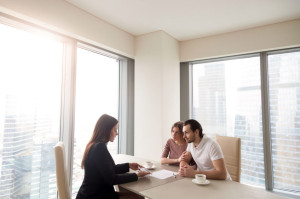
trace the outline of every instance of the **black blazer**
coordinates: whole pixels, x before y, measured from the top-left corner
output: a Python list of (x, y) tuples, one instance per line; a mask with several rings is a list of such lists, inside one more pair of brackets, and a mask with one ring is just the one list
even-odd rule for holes
[(119, 198), (117, 193), (115, 191), (113, 185), (136, 181), (139, 179), (135, 173), (125, 173), (129, 171), (129, 163), (120, 164), (116, 165), (114, 161), (109, 152), (105, 143), (95, 143), (91, 148), (87, 156), (84, 167), (85, 169), (85, 173), (83, 182), (78, 192), (76, 199), (104, 199), (108, 198), (115, 199)]

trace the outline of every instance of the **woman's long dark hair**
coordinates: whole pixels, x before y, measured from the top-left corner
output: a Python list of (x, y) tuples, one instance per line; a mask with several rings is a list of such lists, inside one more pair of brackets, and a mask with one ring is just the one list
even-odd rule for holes
[(93, 134), (85, 149), (83, 157), (81, 164), (81, 168), (84, 169), (84, 164), (87, 156), (92, 146), (96, 143), (106, 143), (109, 141), (110, 137), (110, 133), (112, 129), (118, 122), (118, 120), (113, 117), (106, 114), (103, 114), (98, 120), (96, 124), (94, 129)]

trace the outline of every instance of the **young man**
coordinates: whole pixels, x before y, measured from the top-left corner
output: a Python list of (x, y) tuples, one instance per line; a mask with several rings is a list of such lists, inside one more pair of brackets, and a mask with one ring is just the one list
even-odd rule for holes
[[(202, 133), (202, 128), (199, 122), (195, 120), (191, 119), (184, 122), (183, 131), (184, 135), (184, 139), (189, 143), (186, 151), (182, 155), (180, 164), (179, 175), (187, 177), (195, 177), (196, 174), (205, 174), (208, 179), (212, 179), (231, 180), (231, 178), (226, 168), (223, 154), (221, 149), (218, 143)], [(199, 170), (195, 170), (193, 166), (189, 166), (188, 164), (192, 158), (192, 156)]]

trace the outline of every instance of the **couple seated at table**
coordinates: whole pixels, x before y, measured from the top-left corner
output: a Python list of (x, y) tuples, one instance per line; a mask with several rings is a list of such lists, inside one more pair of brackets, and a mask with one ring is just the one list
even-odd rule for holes
[[(199, 122), (195, 120), (191, 119), (184, 122), (177, 122), (172, 126), (171, 130), (171, 134), (172, 138), (169, 139), (165, 145), (164, 150), (161, 157), (161, 164), (172, 164), (179, 165), (179, 172), (180, 176), (189, 177), (194, 178), (196, 174), (205, 174), (208, 179), (232, 180), (226, 168), (223, 154), (221, 149), (218, 143), (212, 139), (203, 134), (202, 128)], [(195, 166), (193, 162), (196, 164)]]

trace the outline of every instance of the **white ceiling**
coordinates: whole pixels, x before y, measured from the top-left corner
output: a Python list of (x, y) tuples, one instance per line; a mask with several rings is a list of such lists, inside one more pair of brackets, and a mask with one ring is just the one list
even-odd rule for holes
[(245, 29), (286, 21), (294, 19), (300, 18), (300, 0), (65, 0), (70, 3), (135, 36), (157, 31), (161, 29), (179, 41), (187, 40)]

